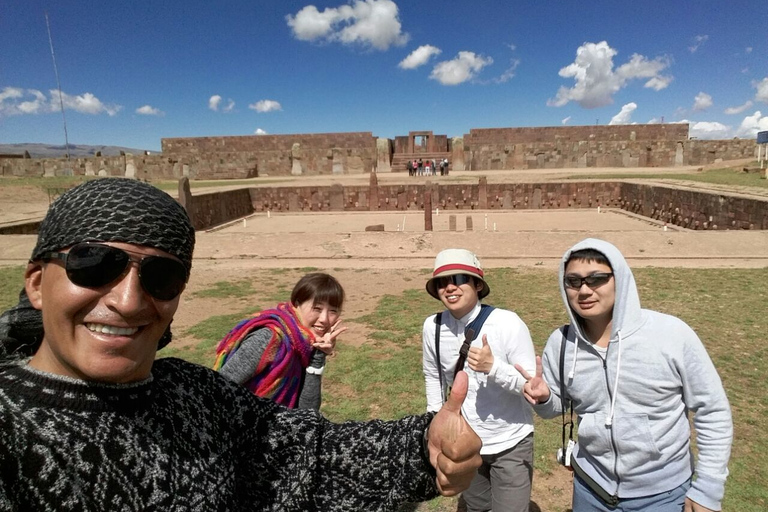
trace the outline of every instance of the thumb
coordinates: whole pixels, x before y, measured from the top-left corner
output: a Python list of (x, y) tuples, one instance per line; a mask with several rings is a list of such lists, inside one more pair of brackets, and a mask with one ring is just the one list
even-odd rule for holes
[(464, 400), (467, 394), (468, 388), (468, 377), (465, 371), (459, 371), (454, 380), (449, 397), (443, 406), (443, 408), (450, 412), (459, 413)]
[(484, 334), (482, 338), (482, 343), (483, 347), (488, 347), (487, 335)]

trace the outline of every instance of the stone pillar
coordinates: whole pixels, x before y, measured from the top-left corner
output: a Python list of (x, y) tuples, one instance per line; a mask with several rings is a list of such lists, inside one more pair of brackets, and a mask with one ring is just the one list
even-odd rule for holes
[(449, 231), (456, 231), (456, 215), (449, 215)]
[(331, 185), (330, 192), (330, 211), (344, 211), (344, 190), (342, 184), (336, 183)]
[(433, 231), (432, 212), (432, 195), (431, 191), (429, 187), (425, 187), (424, 204), (425, 223), (424, 226), (425, 231)]
[(188, 177), (182, 177), (178, 182), (178, 201), (187, 212), (190, 217), (192, 213), (190, 210), (192, 205), (192, 196)]
[(375, 211), (379, 210), (379, 197), (378, 190), (377, 177), (376, 173), (370, 173), (369, 194), (370, 199), (369, 202), (369, 211)]
[(681, 142), (677, 142), (677, 144), (675, 156), (675, 161), (674, 165), (676, 166), (680, 166), (684, 165), (684, 156), (683, 143)]
[(532, 205), (530, 206), (534, 209), (541, 209), (542, 199), (542, 192), (541, 188), (536, 188), (533, 192)]
[(390, 157), (391, 153), (390, 149), (391, 145), (390, 140), (386, 138), (377, 138), (376, 145), (376, 167), (375, 169), (377, 173), (387, 173), (391, 172), (391, 162)]
[(292, 175), (299, 176), (303, 174), (302, 164), (301, 159), (302, 159), (301, 146), (299, 142), (293, 143), (291, 151), (291, 163), (292, 161), (291, 173)]
[(471, 215), (467, 215), (466, 218), (466, 231), (473, 231), (473, 219)]
[(93, 167), (93, 163), (90, 161), (86, 161), (85, 164), (85, 176), (95, 176), (95, 172)]
[(136, 170), (133, 155), (129, 153), (127, 153), (124, 158), (124, 163), (125, 161), (124, 168), (125, 166), (124, 176), (127, 178), (136, 178)]
[(478, 201), (478, 208), (482, 210), (488, 209), (487, 190), (487, 177), (484, 176), (479, 178)]
[(333, 154), (332, 161), (332, 174), (339, 175), (344, 174), (344, 156), (341, 150), (337, 148), (333, 148), (332, 153)]
[(464, 142), (462, 137), (452, 137), (452, 153), (451, 158), (449, 162), (449, 169), (452, 171), (465, 171), (465, 165)]
[(503, 198), (502, 207), (504, 209), (512, 209), (513, 205), (512, 192), (508, 190), (505, 190), (503, 194)]

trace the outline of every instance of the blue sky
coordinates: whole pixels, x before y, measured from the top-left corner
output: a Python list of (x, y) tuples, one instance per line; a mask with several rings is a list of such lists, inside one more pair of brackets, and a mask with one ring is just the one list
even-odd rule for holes
[(701, 138), (753, 137), (758, 130), (768, 130), (768, 8), (764, 0), (623, 2), (602, 0), (586, 2), (379, 0), (313, 2), (286, 0), (235, 0), (216, 2), (164, 0), (59, 1), (5, 0), (0, 7), (0, 143), (38, 142), (64, 144), (62, 118), (44, 15), (48, 11), (61, 86), (70, 143), (116, 145), (159, 151), (162, 137), (371, 131), (375, 136), (392, 138), (418, 129), (460, 137), (471, 128), (677, 122), (690, 121), (691, 135)]

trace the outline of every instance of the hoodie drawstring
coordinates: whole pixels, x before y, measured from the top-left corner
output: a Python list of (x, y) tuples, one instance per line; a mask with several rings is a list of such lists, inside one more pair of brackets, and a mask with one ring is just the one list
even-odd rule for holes
[(605, 419), (605, 426), (612, 427), (613, 418), (615, 411), (615, 405), (616, 399), (618, 392), (618, 388), (620, 369), (621, 358), (622, 348), (622, 339), (621, 330), (617, 331), (618, 337), (618, 354), (616, 372), (612, 401), (611, 402), (611, 407), (609, 416)]
[(574, 339), (574, 345), (573, 360), (572, 367), (568, 375), (568, 382), (572, 382), (575, 376), (575, 371), (577, 359), (578, 351), (579, 337), (577, 333)]

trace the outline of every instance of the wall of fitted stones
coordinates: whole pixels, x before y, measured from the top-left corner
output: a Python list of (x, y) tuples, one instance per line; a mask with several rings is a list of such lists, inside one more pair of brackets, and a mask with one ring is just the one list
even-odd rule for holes
[(552, 169), (560, 168), (609, 167), (666, 167), (686, 165), (704, 165), (714, 163), (719, 160), (726, 160), (756, 157), (757, 146), (755, 140), (727, 140), (723, 141), (707, 140), (661, 141), (583, 141), (571, 142), (563, 139), (553, 142), (519, 143), (497, 143), (467, 144), (465, 139), (465, 159), (470, 170)]
[(471, 145), (507, 143), (513, 144), (520, 143), (553, 143), (558, 141), (567, 142), (590, 141), (675, 141), (688, 139), (688, 123), (683, 124), (612, 125), (578, 126), (540, 127), (471, 129), (469, 134), (464, 137)]
[[(409, 185), (378, 186), (378, 211), (422, 210), (425, 186), (431, 186), (433, 207), (445, 210), (487, 209), (492, 210), (586, 208), (606, 207), (619, 208), (675, 225), (693, 229), (768, 229), (768, 201), (673, 188), (620, 182), (568, 182), (559, 183), (473, 184), (428, 185), (420, 184)], [(250, 195), (254, 211), (367, 211), (371, 209), (369, 204), (370, 188), (366, 186), (332, 187), (306, 187), (250, 188)]]
[(195, 229), (200, 230), (206, 229), (223, 224), (230, 221), (250, 215), (253, 211), (249, 189), (238, 189), (227, 191), (192, 195), (190, 203), (186, 205), (186, 210)]
[(180, 177), (181, 173), (175, 173), (174, 167), (168, 163), (168, 159), (161, 155), (129, 155), (98, 157), (60, 158), (33, 158), (29, 159), (7, 158), (0, 158), (0, 176), (33, 177), (76, 176), (128, 176), (144, 180), (157, 179), (172, 179)]
[(371, 132), (274, 135), (180, 138), (165, 138), (161, 140), (163, 154), (189, 165), (189, 178), (204, 179), (220, 179), (243, 178), (270, 175), (290, 175), (293, 163), (292, 149), (295, 142), (301, 146), (297, 158), (301, 164), (302, 174), (309, 175), (333, 174), (335, 164), (347, 173), (368, 173), (375, 167), (377, 155), (376, 141)]
[(691, 229), (702, 230), (747, 229), (768, 229), (768, 201), (735, 196), (707, 193), (669, 187), (647, 186), (640, 184), (622, 183), (621, 208), (650, 218)]

